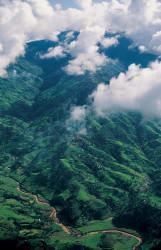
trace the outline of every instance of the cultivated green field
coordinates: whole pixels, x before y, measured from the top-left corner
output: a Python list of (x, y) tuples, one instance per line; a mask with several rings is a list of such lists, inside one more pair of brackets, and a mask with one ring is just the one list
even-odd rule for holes
[[(128, 64), (120, 57), (113, 64), (111, 60), (94, 74), (86, 72), (85, 75), (75, 76), (68, 75), (62, 70), (71, 58), (68, 54), (64, 59), (53, 58), (41, 60), (37, 52), (42, 54), (47, 52), (48, 48), (57, 46), (59, 42), (43, 41), (38, 41), (27, 44), (25, 57), (17, 59), (16, 63), (9, 66), (7, 70), (9, 77), (5, 79), (0, 78), (0, 242), (2, 250), (6, 246), (19, 249), (120, 249), (130, 249), (136, 244), (136, 240), (132, 237), (127, 238), (118, 234), (98, 234), (90, 236), (82, 235), (94, 231), (116, 229), (121, 229), (134, 235), (140, 235), (143, 239), (142, 250), (151, 249), (155, 246), (161, 244), (161, 153), (161, 124), (157, 119), (146, 119), (139, 113), (135, 112), (113, 113), (106, 117), (98, 116), (92, 108), (92, 101), (89, 97), (101, 81), (108, 84), (110, 79), (118, 76), (120, 72), (126, 72)], [(53, 219), (49, 217), (52, 211), (52, 206), (56, 208), (58, 219), (73, 232), (78, 230), (80, 237), (69, 236), (58, 226), (54, 224)], [(83, 121), (72, 122), (71, 112), (75, 106), (90, 106)], [(136, 61), (144, 67), (157, 57), (150, 54), (140, 54), (138, 49), (135, 55)], [(119, 40), (119, 50), (128, 52), (130, 61), (132, 51), (127, 48), (132, 43), (121, 34)], [(38, 196), (39, 201), (51, 204), (49, 206), (36, 203), (33, 193)], [(13, 178), (18, 181), (22, 191), (30, 194), (21, 193), (17, 190), (18, 184), (7, 177)], [(66, 40), (66, 32), (59, 35), (60, 41)], [(109, 51), (105, 51), (108, 57)], [(126, 41), (127, 47), (123, 46)], [(16, 76), (12, 73), (16, 71)]]

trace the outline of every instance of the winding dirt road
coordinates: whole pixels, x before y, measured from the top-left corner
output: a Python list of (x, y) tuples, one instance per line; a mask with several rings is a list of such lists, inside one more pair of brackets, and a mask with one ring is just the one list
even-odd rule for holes
[(93, 235), (101, 233), (117, 233), (132, 237), (138, 240), (138, 242), (133, 248), (133, 250), (135, 250), (140, 244), (141, 246), (142, 240), (142, 239), (136, 236), (122, 231), (116, 230), (107, 230), (103, 231), (99, 231), (87, 233), (87, 235)]
[(57, 216), (57, 213), (55, 208), (50, 206), (50, 204), (48, 203), (43, 202), (39, 201), (38, 197), (36, 196), (38, 195), (34, 195), (30, 193), (25, 192), (20, 189), (20, 183), (15, 180), (15, 179), (8, 177), (6, 177), (12, 180), (17, 183), (18, 186), (17, 189), (20, 193), (27, 195), (32, 195), (35, 199), (36, 203), (46, 205), (52, 208), (52, 213), (50, 214), (50, 218), (53, 218), (54, 219), (54, 223), (61, 227), (67, 234), (71, 234), (71, 233), (68, 228), (63, 225), (59, 220)]
[[(64, 231), (65, 232), (70, 235), (78, 236), (80, 237), (79, 233), (77, 233), (73, 234), (67, 227), (60, 222), (57, 216), (57, 213), (55, 208), (53, 207), (48, 203), (42, 202), (38, 199), (37, 195), (34, 195), (30, 193), (25, 192), (20, 189), (20, 183), (13, 179), (14, 178), (6, 177), (12, 180), (17, 183), (18, 186), (17, 189), (20, 193), (27, 195), (32, 195), (35, 199), (36, 203), (46, 205), (52, 208), (52, 213), (50, 214), (50, 218), (53, 218), (55, 224), (61, 227)], [(88, 236), (103, 233), (117, 233), (121, 234), (135, 238), (138, 242), (133, 248), (133, 250), (137, 249), (137, 247), (141, 245), (142, 241), (142, 239), (141, 238), (136, 236), (122, 231), (116, 230), (105, 230), (103, 231), (98, 231), (90, 232), (86, 234), (82, 235), (84, 236)]]
[[(66, 233), (70, 235), (77, 236), (75, 237), (79, 237), (81, 236), (80, 233), (74, 233), (69, 230), (65, 225), (60, 222), (57, 216), (57, 213), (55, 208), (53, 207), (48, 203), (43, 202), (39, 201), (38, 196), (31, 193), (29, 193), (25, 192), (20, 189), (20, 183), (14, 179), (7, 176), (6, 177), (17, 183), (18, 186), (17, 189), (20, 193), (27, 195), (32, 195), (35, 199), (36, 203), (45, 205), (49, 206), (52, 210), (52, 213), (50, 214), (50, 218), (53, 218), (55, 224), (61, 227), (64, 231)], [(135, 238), (138, 242), (133, 248), (133, 250), (136, 250), (138, 246), (140, 246), (142, 244), (142, 240), (141, 238), (136, 236), (122, 231), (116, 230), (106, 230), (104, 231), (100, 231), (90, 232), (86, 234), (81, 235), (84, 236), (88, 236), (103, 233), (117, 233), (121, 234)], [(13, 162), (14, 164), (15, 159), (13, 156)], [(9, 169), (9, 166), (7, 166), (6, 169)]]

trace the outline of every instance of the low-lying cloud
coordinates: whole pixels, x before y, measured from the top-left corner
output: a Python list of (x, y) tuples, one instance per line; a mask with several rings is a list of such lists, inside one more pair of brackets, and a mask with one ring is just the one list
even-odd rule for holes
[(83, 106), (72, 107), (71, 110), (70, 117), (66, 122), (66, 127), (68, 131), (73, 132), (73, 131), (78, 134), (82, 134), (85, 135), (87, 131), (86, 130), (86, 106), (85, 105)]
[(93, 92), (90, 98), (93, 98), (93, 107), (96, 112), (98, 116), (107, 116), (112, 113), (120, 112), (125, 111), (136, 111), (140, 112), (147, 118), (151, 118), (156, 117), (161, 118), (161, 62), (156, 61), (150, 64), (148, 68), (142, 68), (134, 64), (130, 65), (128, 70), (126, 73), (122, 73), (116, 78), (111, 79), (110, 84), (106, 85), (103, 83), (99, 84), (97, 90)]
[(133, 64), (130, 65), (127, 72), (118, 74), (120, 75), (116, 78), (112, 78), (108, 85), (104, 83), (100, 83), (97, 88), (89, 97), (90, 101), (90, 105), (79, 106), (72, 109), (70, 118), (67, 122), (69, 130), (73, 131), (73, 127), (77, 127), (78, 123), (82, 125), (82, 131), (86, 131), (86, 114), (94, 111), (97, 116), (108, 118), (111, 114), (115, 113), (124, 112), (135, 111), (141, 113), (145, 119), (149, 119), (156, 118), (161, 119), (161, 62), (155, 61), (150, 64), (148, 68), (141, 68), (141, 66)]
[(58, 58), (62, 58), (67, 56), (66, 55), (64, 52), (64, 48), (62, 46), (58, 46), (56, 47), (52, 48), (54, 47), (49, 48), (47, 53), (43, 55), (40, 55), (41, 60), (42, 59), (46, 59), (54, 57)]
[(115, 46), (119, 44), (118, 37), (119, 39), (119, 36), (115, 36), (115, 37), (108, 38), (104, 38), (101, 42), (101, 45), (105, 48), (112, 47), (110, 46)]
[(98, 52), (99, 48), (97, 44), (99, 42), (101, 42), (104, 36), (105, 32), (104, 28), (102, 28), (98, 26), (93, 26), (95, 27), (86, 27), (86, 29), (81, 30), (79, 35), (76, 41), (74, 41), (69, 45), (69, 49), (71, 54), (75, 59), (71, 60), (68, 65), (65, 69), (68, 74), (72, 74), (79, 75), (84, 74), (85, 71), (88, 71), (95, 72), (98, 67), (105, 64), (107, 61), (107, 59), (104, 54), (101, 54)]
[[(80, 32), (77, 41), (69, 46), (69, 52), (74, 57), (66, 68), (66, 72), (70, 74), (82, 74), (87, 70), (95, 72), (97, 68), (105, 63), (107, 58), (103, 54), (98, 54), (98, 43), (102, 44), (104, 47), (108, 46), (117, 45), (117, 38), (114, 40), (105, 39), (104, 36), (105, 32), (123, 32), (133, 39), (135, 43), (139, 45), (141, 50), (151, 50), (161, 55), (161, 2), (158, 0), (113, 0), (103, 1), (99, 3), (95, 3), (91, 0), (75, 0), (75, 2), (78, 6), (78, 8), (71, 8), (64, 10), (62, 10), (60, 5), (53, 8), (47, 0), (4, 0), (0, 0), (0, 31), (1, 35), (0, 42), (0, 76), (3, 77), (7, 76), (6, 68), (10, 63), (15, 61), (17, 56), (24, 55), (26, 42), (30, 40), (47, 39), (55, 41), (59, 39), (57, 36), (61, 31), (67, 31), (71, 30)], [(53, 50), (48, 52), (48, 56), (63, 56), (63, 54)]]

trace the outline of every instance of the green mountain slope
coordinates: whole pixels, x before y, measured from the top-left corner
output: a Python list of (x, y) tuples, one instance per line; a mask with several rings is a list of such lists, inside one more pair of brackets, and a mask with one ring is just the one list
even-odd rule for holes
[[(11, 177), (19, 182), (23, 190), (29, 193), (37, 194), (40, 199), (48, 202), (56, 208), (58, 216), (61, 222), (70, 227), (77, 228), (82, 231), (84, 226), (94, 227), (94, 231), (106, 229), (106, 219), (113, 217), (113, 223), (115, 227), (137, 230), (142, 236), (144, 240), (143, 249), (150, 249), (153, 245), (157, 245), (161, 236), (161, 188), (160, 181), (161, 167), (160, 163), (161, 135), (161, 127), (159, 121), (155, 120), (150, 121), (144, 120), (141, 115), (133, 112), (112, 114), (109, 118), (100, 118), (91, 110), (85, 119), (86, 134), (79, 134), (82, 124), (77, 123), (68, 128), (67, 121), (70, 117), (71, 107), (79, 105), (84, 105), (89, 102), (88, 97), (101, 81), (108, 83), (111, 77), (118, 75), (121, 71), (125, 71), (127, 67), (121, 54), (119, 63), (113, 64), (111, 61), (94, 74), (87, 73), (83, 76), (67, 76), (62, 69), (68, 62), (70, 55), (65, 59), (40, 59), (37, 52), (44, 53), (48, 48), (58, 44), (47, 41), (41, 41), (28, 44), (25, 58), (20, 58), (16, 63), (8, 68), (9, 78), (0, 80), (0, 133), (1, 137), (0, 144), (0, 171), (2, 176), (0, 181), (1, 201), (1, 212), (0, 219), (1, 229), (0, 240), (15, 240), (13, 244), (21, 245), (25, 248), (45, 249), (46, 245), (51, 245), (59, 249), (89, 249), (89, 239), (82, 241), (82, 248), (71, 237), (65, 242), (61, 228), (54, 224), (49, 217), (49, 211), (36, 203), (29, 197), (25, 198), (16, 191), (16, 185), (6, 177)], [(146, 53), (144, 58), (135, 50), (136, 62), (146, 66), (155, 56)], [(106, 242), (106, 236), (97, 237), (101, 250)], [(114, 51), (105, 51), (115, 57), (118, 48)], [(110, 245), (116, 243), (118, 239), (109, 239)], [(98, 221), (102, 221), (101, 228), (97, 229)], [(126, 41), (120, 41), (120, 45)], [(131, 41), (127, 40), (128, 46)], [(112, 223), (108, 229), (112, 228)], [(63, 39), (64, 33), (60, 39)]]

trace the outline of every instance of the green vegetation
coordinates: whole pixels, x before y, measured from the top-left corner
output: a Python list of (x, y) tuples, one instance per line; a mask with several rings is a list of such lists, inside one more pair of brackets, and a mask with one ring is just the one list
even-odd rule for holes
[(53, 227), (53, 222), (49, 218), (50, 212), (51, 214), (51, 209), (36, 203), (33, 195), (21, 194), (17, 189), (17, 183), (7, 177), (1, 176), (0, 179), (0, 191), (1, 195), (0, 212), (1, 210), (0, 217), (0, 240), (3, 245), (3, 241), (8, 241), (8, 243), (12, 240), (13, 246), (19, 244), (23, 249), (26, 239), (31, 248), (33, 247), (35, 241), (39, 240), (40, 245), (44, 243), (46, 239), (50, 240), (49, 239), (52, 234), (57, 231), (61, 231), (61, 228), (55, 225), (55, 223)]
[[(14, 246), (21, 249), (103, 249), (107, 246), (111, 249), (129, 249), (137, 243), (134, 238), (116, 234), (100, 234), (89, 236), (82, 235), (94, 231), (121, 228), (137, 236), (136, 230), (143, 238), (142, 249), (149, 249), (160, 244), (161, 232), (161, 183), (160, 179), (161, 173), (161, 126), (158, 120), (144, 120), (140, 114), (134, 112), (113, 114), (107, 118), (97, 117), (91, 108), (83, 124), (67, 124), (72, 107), (89, 103), (88, 97), (101, 81), (108, 83), (110, 79), (126, 69), (127, 65), (123, 61), (113, 64), (109, 62), (94, 74), (87, 73), (83, 76), (68, 76), (62, 69), (70, 58), (69, 56), (59, 60), (54, 58), (41, 60), (36, 52), (45, 53), (49, 47), (57, 46), (57, 43), (46, 41), (39, 41), (28, 44), (25, 58), (20, 58), (8, 68), (9, 78), (0, 80), (0, 201), (0, 239), (2, 244)], [(80, 239), (65, 233), (62, 228), (53, 223), (53, 219), (49, 217), (51, 213), (51, 207), (36, 203), (32, 194), (36, 194), (40, 201), (46, 202), (55, 207), (60, 221), (74, 230), (78, 229), (81, 234)], [(29, 194), (22, 194), (17, 189), (17, 183), (7, 177), (15, 179), (20, 183), (21, 190)], [(150, 63), (151, 55), (147, 55), (142, 65)], [(86, 134), (79, 133), (83, 126), (86, 126)], [(65, 33), (61, 35), (61, 39), (65, 39)], [(15, 69), (17, 73), (13, 75)]]
[(91, 248), (92, 249), (102, 249), (98, 246), (101, 244), (101, 236), (104, 234), (99, 234), (95, 235), (87, 236), (83, 242), (84, 245)]
[(84, 245), (93, 249), (105, 249), (122, 250), (127, 250), (131, 249), (137, 244), (137, 240), (133, 238), (125, 236), (121, 236), (118, 234), (112, 234), (106, 233), (108, 234), (100, 234), (89, 236), (83, 241), (83, 243)]
[(92, 232), (105, 230), (116, 229), (116, 228), (112, 226), (112, 218), (113, 217), (109, 218), (103, 221), (92, 221), (87, 225), (83, 227), (80, 227), (79, 230), (83, 233), (85, 233)]

